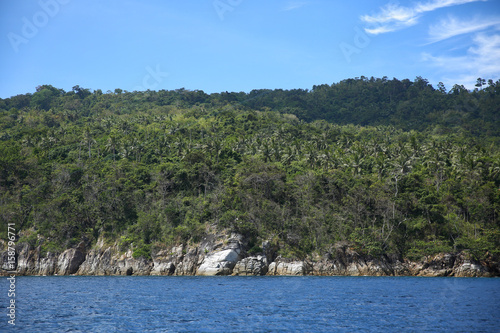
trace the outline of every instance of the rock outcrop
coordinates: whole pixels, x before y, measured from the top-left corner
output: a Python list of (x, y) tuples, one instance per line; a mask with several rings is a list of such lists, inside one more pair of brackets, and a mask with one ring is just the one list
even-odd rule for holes
[[(116, 244), (105, 244), (101, 238), (92, 249), (88, 250), (83, 242), (76, 247), (57, 253), (50, 252), (42, 253), (41, 247), (32, 248), (27, 244), (18, 244), (15, 248), (17, 263), (16, 275), (174, 275), (178, 276), (191, 275), (211, 276), (218, 275), (258, 276), (265, 275), (282, 275), (299, 276), (306, 275), (329, 276), (430, 276), (481, 277), (500, 276), (500, 264), (493, 260), (483, 263), (474, 260), (465, 253), (447, 253), (426, 257), (418, 261), (408, 261), (401, 258), (384, 256), (379, 258), (361, 256), (346, 243), (340, 243), (322, 258), (318, 256), (304, 260), (296, 260), (289, 258), (276, 257), (278, 250), (276, 246), (264, 241), (262, 245), (262, 253), (248, 256), (246, 252), (247, 245), (242, 235), (219, 233), (212, 233), (203, 238), (200, 243), (192, 246), (183, 245), (152, 250), (151, 258), (134, 258), (132, 249), (122, 253)], [(8, 275), (7, 258), (7, 251), (1, 251), (0, 256), (0, 275)]]
[(171, 262), (154, 261), (153, 264), (153, 269), (152, 269), (150, 274), (153, 275), (173, 275), (175, 271), (175, 265)]
[[(52, 275), (55, 273), (57, 265), (57, 261), (58, 257), (55, 253), (48, 252), (46, 256), (42, 258), (39, 258), (38, 263), (38, 265), (35, 265), (35, 269), (33, 271), (34, 273), (29, 275), (41, 275), (43, 276), (48, 275)], [(22, 270), (22, 265), (21, 268)], [(24, 274), (27, 275), (29, 274)]]
[(276, 262), (272, 262), (269, 266), (267, 275), (284, 275), (289, 276), (306, 275), (308, 272), (306, 263), (303, 261), (289, 261), (278, 258)]
[(94, 249), (89, 252), (83, 262), (75, 273), (78, 275), (149, 275), (152, 269), (152, 263), (144, 258), (133, 258), (131, 250), (126, 253), (119, 256), (116, 250), (111, 247), (108, 247), (104, 250), (100, 249)]
[(225, 275), (230, 275), (232, 272), (232, 270), (239, 258), (239, 252), (235, 250), (231, 249), (224, 250), (218, 251), (209, 255), (205, 258), (200, 266), (197, 270), (196, 275), (206, 276)]
[(188, 252), (181, 257), (181, 261), (177, 264), (176, 269), (174, 275), (178, 276), (195, 275), (198, 267), (201, 263), (203, 259), (202, 251), (198, 248), (192, 248), (185, 250)]
[(268, 268), (267, 257), (260, 255), (256, 256), (253, 256), (245, 258), (237, 262), (233, 270), (233, 275), (246, 276), (259, 276), (264, 275), (268, 272)]
[(73, 274), (77, 272), (80, 266), (85, 260), (85, 255), (78, 249), (68, 249), (59, 255), (57, 262), (56, 275), (68, 275)]
[(468, 257), (463, 253), (459, 253), (458, 255), (446, 253), (447, 254), (438, 254), (434, 256), (426, 257), (421, 263), (410, 263), (410, 271), (412, 275), (434, 277), (444, 276), (467, 277), (486, 277), (495, 276), (495, 272), (491, 271), (488, 267), (484, 266)]
[(150, 274), (153, 275), (174, 275), (177, 269), (176, 268), (183, 259), (183, 246), (178, 246), (167, 250), (163, 249), (153, 253), (153, 267)]
[(243, 248), (241, 241), (242, 237), (238, 235), (232, 235), (232, 236), (223, 247), (221, 250), (217, 250), (207, 255), (202, 262), (196, 271), (196, 275), (206, 276), (225, 275), (231, 275), (236, 264), (241, 259), (240, 254), (242, 254)]
[(112, 252), (110, 246), (104, 250), (102, 249), (92, 249), (87, 255), (84, 262), (82, 264), (76, 274), (79, 275), (111, 275), (116, 274), (116, 268), (112, 259)]

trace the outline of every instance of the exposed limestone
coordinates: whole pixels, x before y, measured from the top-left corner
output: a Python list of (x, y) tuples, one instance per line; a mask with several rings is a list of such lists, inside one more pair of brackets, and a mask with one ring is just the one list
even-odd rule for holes
[(38, 266), (38, 270), (34, 270), (38, 273), (32, 275), (40, 275), (44, 276), (48, 275), (52, 275), (55, 273), (57, 264), (58, 256), (54, 253), (48, 252), (45, 258), (40, 258)]
[(150, 275), (151, 269), (153, 264), (144, 258), (139, 258), (135, 259), (131, 257), (116, 261), (117, 275)]
[(85, 260), (85, 256), (80, 250), (76, 249), (68, 249), (58, 256), (56, 274), (59, 275), (68, 275), (73, 274), (77, 272), (80, 266)]
[[(37, 268), (40, 257), (40, 250), (39, 248), (32, 250), (28, 244), (20, 244), (16, 246), (17, 262), (17, 270), (19, 275), (30, 275), (35, 274)], [(53, 263), (49, 262), (48, 264), (50, 265)]]
[(173, 275), (175, 271), (175, 265), (171, 262), (166, 262), (159, 260), (161, 261), (153, 261), (153, 268), (151, 271), (151, 275)]
[(479, 263), (474, 261), (462, 254), (458, 255), (455, 261), (454, 273), (453, 276), (458, 277), (490, 277), (495, 276), (494, 272), (487, 269), (487, 267), (483, 266)]
[[(232, 234), (230, 238), (226, 241), (226, 245), (222, 244), (222, 249), (207, 254), (196, 271), (196, 275), (206, 276), (225, 275), (231, 275), (236, 264), (242, 257), (241, 255), (243, 251), (242, 239), (241, 235)], [(202, 244), (203, 250), (208, 252), (209, 247), (203, 243)], [(211, 249), (216, 249), (221, 246), (217, 244)]]
[(195, 275), (198, 267), (201, 263), (203, 259), (203, 255), (200, 253), (200, 249), (196, 248), (190, 248), (187, 252), (182, 258), (182, 260), (176, 267), (174, 275), (180, 276), (191, 275)]
[(87, 255), (84, 262), (80, 266), (76, 274), (79, 275), (149, 275), (154, 264), (144, 258), (133, 258), (130, 250), (126, 253), (120, 256), (115, 249), (109, 247), (104, 250), (92, 249)]
[[(268, 275), (369, 276), (430, 276), (481, 277), (500, 276), (500, 263), (491, 258), (483, 262), (474, 261), (468, 253), (442, 254), (425, 257), (418, 261), (409, 261), (395, 256), (375, 258), (360, 255), (350, 247), (348, 243), (339, 243), (323, 257), (317, 254), (303, 261), (276, 257), (277, 247), (269, 242), (262, 243), (263, 252), (258, 255), (248, 256), (245, 251), (248, 245), (240, 234), (210, 233), (200, 243), (190, 246), (182, 245), (169, 248), (155, 248), (151, 254), (151, 259), (133, 257), (132, 248), (124, 253), (120, 251), (117, 245), (105, 245), (104, 239), (99, 239), (93, 249), (87, 251), (85, 243), (81, 242), (76, 248), (67, 249), (61, 253), (48, 252), (42, 255), (41, 246), (34, 248), (24, 243), (17, 244), (15, 248), (17, 263), (16, 275), (175, 275), (179, 276), (188, 275), (231, 275), (250, 276)], [(8, 254), (4, 243), (4, 250), (0, 252), (0, 275), (8, 275)]]
[(232, 270), (239, 258), (239, 251), (231, 249), (226, 250), (218, 251), (209, 255), (205, 258), (200, 266), (197, 270), (196, 275), (208, 276), (223, 275), (230, 275), (232, 272)]
[(432, 277), (436, 277), (449, 276), (453, 275), (453, 271), (455, 259), (455, 256), (451, 254), (438, 254), (438, 255), (430, 257), (425, 258), (422, 266), (418, 266), (414, 267), (418, 269), (415, 275), (421, 276)]
[(117, 274), (117, 268), (115, 264), (115, 260), (112, 259), (112, 251), (110, 246), (104, 250), (100, 249), (92, 249), (87, 255), (76, 274), (79, 275), (113, 275)]
[(358, 276), (390, 276), (394, 275), (393, 269), (390, 266), (386, 261), (374, 259), (368, 260), (363, 260), (361, 259), (357, 262), (352, 262), (347, 268), (347, 275)]
[(233, 269), (233, 275), (248, 276), (258, 276), (265, 275), (268, 271), (267, 258), (263, 256), (259, 255), (258, 256), (248, 257), (238, 261)]
[(345, 275), (345, 266), (339, 262), (335, 260), (336, 261), (328, 260), (324, 260), (316, 262), (313, 265), (312, 275), (323, 276), (341, 275)]
[(270, 263), (267, 275), (286, 275), (290, 276), (297, 275), (303, 275), (307, 274), (306, 266), (305, 262), (301, 261), (287, 261), (277, 257), (277, 261)]
[(411, 275), (409, 270), (408, 265), (403, 262), (399, 260), (396, 260), (391, 263), (391, 267), (393, 271), (395, 276), (407, 276)]

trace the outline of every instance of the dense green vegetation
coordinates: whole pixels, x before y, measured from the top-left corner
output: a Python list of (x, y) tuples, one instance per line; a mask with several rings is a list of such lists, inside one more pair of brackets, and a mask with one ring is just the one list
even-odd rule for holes
[(315, 86), (312, 90), (256, 90), (249, 93), (206, 94), (199, 90), (128, 92), (117, 89), (113, 92), (92, 91), (76, 86), (69, 93), (48, 85), (38, 87), (36, 92), (0, 100), (0, 232), (4, 240), (8, 222), (15, 222), (22, 239), (49, 252), (76, 245), (82, 238), (94, 243), (101, 234), (111, 240), (117, 240), (124, 249), (134, 242), (137, 255), (149, 256), (152, 246), (199, 241), (209, 224), (231, 229), (249, 236), (251, 252), (258, 252), (260, 241), (269, 239), (278, 244), (283, 255), (301, 257), (315, 252), (325, 255), (337, 241), (349, 241), (359, 252), (370, 255), (392, 254), (415, 259), (426, 254), (467, 250), (478, 259), (500, 254), (500, 131), (500, 82), (478, 80), (478, 88), (472, 91), (456, 85), (448, 93), (442, 84), (435, 90), (425, 79), (407, 80), (368, 79), (363, 77), (330, 85)]

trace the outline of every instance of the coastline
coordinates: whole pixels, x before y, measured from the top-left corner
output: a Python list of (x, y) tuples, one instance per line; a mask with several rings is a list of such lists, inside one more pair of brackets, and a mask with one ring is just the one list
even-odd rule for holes
[(189, 246), (185, 245), (156, 249), (151, 255), (151, 260), (143, 257), (134, 258), (132, 248), (122, 253), (117, 244), (105, 245), (101, 238), (93, 248), (87, 249), (83, 241), (75, 248), (68, 249), (60, 253), (48, 253), (42, 255), (40, 247), (34, 248), (26, 243), (16, 244), (17, 266), (15, 271), (6, 271), (7, 251), (0, 251), (0, 265), (2, 269), (0, 275), (7, 276), (14, 273), (18, 276), (82, 275), (86, 276), (127, 275), (146, 276), (150, 275), (169, 276), (262, 276), (266, 275), (281, 276), (413, 276), (436, 277), (500, 277), (500, 264), (496, 262), (478, 262), (465, 253), (442, 253), (425, 257), (418, 261), (411, 261), (407, 259), (382, 256), (378, 258), (360, 255), (346, 244), (339, 244), (326, 256), (301, 260), (297, 258), (284, 258), (278, 255), (276, 250), (267, 241), (262, 244), (263, 253), (247, 253), (244, 238), (238, 234), (222, 235), (208, 235), (198, 244)]

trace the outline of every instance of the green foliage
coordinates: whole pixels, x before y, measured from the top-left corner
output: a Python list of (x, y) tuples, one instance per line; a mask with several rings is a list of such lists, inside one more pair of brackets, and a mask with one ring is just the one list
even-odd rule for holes
[(26, 243), (30, 245), (30, 246), (34, 248), (38, 246), (39, 245), (39, 241), (36, 233), (30, 233), (28, 236), (20, 237), (18, 240), (19, 243)]
[(415, 240), (412, 245), (412, 247), (408, 250), (407, 257), (412, 260), (419, 260), (425, 256), (434, 255), (440, 253), (453, 252), (453, 248), (446, 241), (440, 240), (425, 241), (423, 240)]
[(384, 252), (383, 244), (375, 238), (377, 234), (368, 228), (366, 229), (356, 228), (351, 234), (349, 239), (353, 244), (355, 249), (358, 253), (377, 257), (383, 254)]
[(255, 254), (259, 254), (263, 253), (263, 249), (257, 245), (255, 245), (248, 250), (248, 254), (252, 254), (251, 255)]
[(133, 244), (134, 240), (134, 238), (130, 236), (121, 236), (118, 243), (120, 251), (125, 251)]
[(63, 250), (64, 250), (62, 246), (53, 241), (47, 241), (42, 243), (41, 248), (40, 255), (42, 256), (46, 256), (48, 252), (52, 253), (55, 253), (60, 252)]
[(31, 106), (37, 108), (44, 110), (49, 110), (51, 106), (58, 96), (61, 95), (61, 91), (49, 85), (45, 85), (37, 88), (37, 92), (32, 95), (31, 102)]
[(260, 253), (258, 240), (273, 239), (284, 256), (303, 257), (314, 252), (327, 252), (335, 242), (347, 241), (360, 253), (375, 256), (393, 252), (412, 259), (445, 251), (468, 251), (477, 259), (500, 255), (500, 163), (498, 106), (500, 102), (500, 82), (490, 82), (471, 92), (457, 85), (448, 94), (442, 85), (436, 90), (422, 78), (402, 81), (361, 77), (329, 85), (314, 86), (312, 90), (255, 90), (249, 93), (210, 94), (182, 89), (171, 91), (128, 92), (118, 89), (113, 93), (92, 92), (76, 85), (69, 93), (47, 85), (38, 87), (36, 93), (0, 100), (0, 231), (5, 236), (7, 223), (13, 221), (20, 232), (31, 230), (23, 240), (43, 247), (44, 251), (58, 251), (77, 244), (84, 237), (94, 241), (103, 236), (117, 240), (122, 250), (134, 248), (134, 256), (150, 257), (152, 246), (159, 244), (199, 243), (210, 225), (241, 233), (251, 240), (250, 253)]
[(134, 248), (132, 255), (135, 259), (143, 257), (143, 258), (147, 259), (151, 259), (151, 244), (139, 244), (138, 246)]
[(500, 255), (500, 231), (496, 229), (491, 230), (484, 230), (481, 237), (476, 238), (465, 235), (458, 239), (456, 245), (458, 249), (463, 250), (467, 250), (471, 254), (474, 259), (478, 260), (482, 260), (486, 259), (490, 254), (496, 257)]

